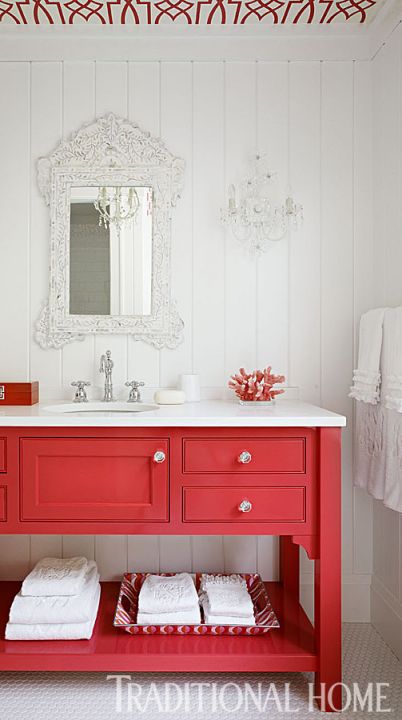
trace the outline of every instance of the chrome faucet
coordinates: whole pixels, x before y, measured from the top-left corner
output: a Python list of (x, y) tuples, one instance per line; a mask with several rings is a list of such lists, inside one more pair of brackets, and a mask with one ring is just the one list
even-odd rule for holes
[(87, 391), (86, 393), (86, 388), (92, 384), (87, 381), (71, 381), (71, 386), (77, 388), (74, 395), (73, 402), (78, 403), (88, 402)]
[(127, 381), (124, 385), (131, 388), (127, 402), (134, 403), (142, 403), (141, 393), (139, 388), (146, 384), (142, 381), (137, 381)]
[(100, 366), (99, 373), (105, 373), (104, 398), (102, 399), (106, 402), (110, 402), (114, 400), (113, 395), (112, 375), (112, 371), (114, 366), (114, 362), (111, 358), (111, 351), (107, 350), (105, 355), (102, 355), (100, 361)]

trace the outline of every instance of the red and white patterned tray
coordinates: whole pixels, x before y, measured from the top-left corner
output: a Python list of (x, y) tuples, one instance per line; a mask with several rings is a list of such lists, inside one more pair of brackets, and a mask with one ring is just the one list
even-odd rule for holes
[[(137, 625), (138, 597), (142, 584), (149, 573), (125, 573), (121, 585), (114, 620), (114, 626), (122, 628), (132, 635), (145, 634), (176, 634), (183, 635), (187, 634), (206, 635), (233, 635), (246, 636), (264, 634), (274, 628), (278, 628), (279, 624), (269, 599), (266, 588), (259, 574), (244, 574), (240, 575), (245, 579), (254, 607), (254, 613), (256, 622), (256, 626), (208, 625), (203, 622), (199, 625)], [(197, 591), (199, 590), (201, 579), (201, 572), (194, 575)], [(168, 577), (174, 573), (160, 573), (161, 576)]]

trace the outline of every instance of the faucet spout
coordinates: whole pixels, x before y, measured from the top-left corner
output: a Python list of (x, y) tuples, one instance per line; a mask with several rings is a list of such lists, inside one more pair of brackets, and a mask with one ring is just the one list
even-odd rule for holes
[(106, 354), (101, 356), (100, 361), (100, 365), (99, 372), (105, 374), (104, 396), (103, 400), (106, 402), (110, 402), (114, 400), (113, 393), (112, 374), (114, 363), (111, 357), (111, 351), (107, 349)]

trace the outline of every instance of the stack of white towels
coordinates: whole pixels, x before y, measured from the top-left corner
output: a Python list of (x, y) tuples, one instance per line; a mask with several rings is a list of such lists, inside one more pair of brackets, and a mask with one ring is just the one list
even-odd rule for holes
[(255, 626), (255, 621), (253, 604), (244, 578), (237, 574), (227, 575), (215, 575), (203, 574), (201, 578), (200, 591), (198, 595), (193, 578), (189, 573), (184, 572), (170, 576), (148, 575), (144, 581), (139, 594), (138, 602), (137, 625), (199, 625), (201, 621), (200, 602), (203, 609), (205, 624), (217, 625)]
[(245, 580), (239, 575), (233, 574), (228, 576), (203, 574), (201, 580), (200, 597), (204, 615), (205, 623), (209, 625), (220, 625), (251, 626), (255, 626), (255, 620), (252, 601)]
[(201, 620), (199, 600), (194, 581), (190, 574), (185, 572), (170, 576), (148, 575), (143, 583), (139, 595), (138, 602), (137, 625), (199, 625)]
[(9, 621), (6, 627), (5, 636), (9, 640), (74, 640), (91, 638), (97, 615), (100, 597), (99, 576), (96, 563), (83, 557), (76, 557), (65, 559), (47, 557), (39, 561), (23, 582), (20, 592), (15, 597), (10, 610)]

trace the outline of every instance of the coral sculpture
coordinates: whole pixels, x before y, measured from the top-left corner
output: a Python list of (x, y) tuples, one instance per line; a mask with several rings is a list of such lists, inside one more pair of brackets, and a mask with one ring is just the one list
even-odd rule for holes
[(284, 389), (273, 389), (274, 385), (285, 382), (285, 376), (281, 375), (275, 375), (271, 373), (271, 365), (262, 371), (256, 370), (252, 373), (247, 373), (244, 368), (240, 368), (239, 373), (232, 375), (228, 383), (228, 385), (242, 402), (253, 401), (263, 401), (268, 402), (273, 400), (275, 396), (284, 392)]

